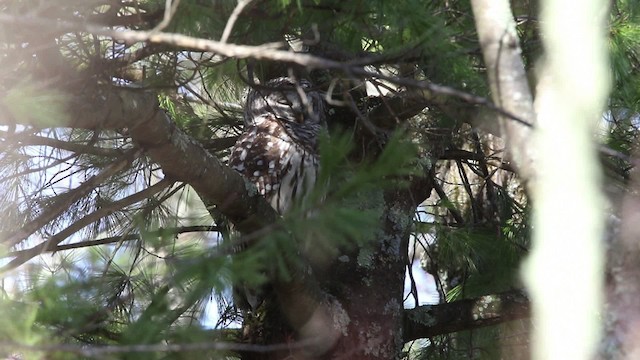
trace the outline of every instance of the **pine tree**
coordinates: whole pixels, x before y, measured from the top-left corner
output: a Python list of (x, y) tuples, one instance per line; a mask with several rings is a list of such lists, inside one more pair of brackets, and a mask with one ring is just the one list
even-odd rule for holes
[[(80, 1), (34, 2), (11, 0), (0, 3), (0, 140), (1, 275), (0, 356), (23, 358), (230, 358), (253, 359), (313, 358), (391, 359), (530, 358), (530, 306), (520, 277), (523, 260), (530, 254), (538, 163), (529, 140), (536, 127), (534, 101), (540, 89), (545, 40), (539, 20), (540, 6), (537, 1), (499, 1), (507, 11), (499, 26), (491, 26), (486, 1), (318, 1), (296, 0), (184, 1)], [(241, 130), (246, 89), (276, 77), (293, 75), (309, 79), (328, 99), (329, 134), (320, 141), (321, 173), (311, 198), (281, 218), (243, 178), (224, 164)], [(617, 337), (637, 292), (622, 285), (638, 278), (625, 238), (633, 238), (633, 198), (627, 197), (638, 131), (640, 18), (636, 1), (613, 0), (607, 23), (612, 87), (598, 134), (599, 162), (605, 173), (610, 216), (623, 218), (623, 237), (617, 237), (615, 221), (610, 228), (608, 284), (630, 296), (608, 300), (609, 327), (602, 355), (631, 353), (632, 340)], [(230, 289), (237, 283), (270, 288), (261, 310), (248, 313), (236, 309)], [(402, 303), (426, 301), (416, 288), (414, 271), (428, 271), (434, 279), (440, 303), (404, 309)], [(490, 57), (491, 45), (504, 45), (501, 59)]]

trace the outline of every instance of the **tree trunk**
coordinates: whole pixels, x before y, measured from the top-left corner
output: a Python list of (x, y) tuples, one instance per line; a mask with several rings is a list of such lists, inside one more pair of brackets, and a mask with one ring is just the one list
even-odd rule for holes
[(315, 270), (320, 291), (309, 284), (310, 279), (303, 280), (304, 276), (295, 276), (292, 282), (274, 284), (274, 295), (267, 299), (263, 318), (256, 323), (247, 325), (251, 340), (257, 340), (262, 344), (290, 344), (284, 349), (265, 353), (247, 352), (242, 354), (243, 359), (260, 360), (289, 358), (294, 359), (390, 359), (397, 358), (403, 345), (403, 288), (409, 236), (412, 219), (416, 205), (409, 191), (404, 189), (387, 190), (380, 199), (384, 199), (383, 210), (380, 220), (381, 228), (377, 236), (364, 246), (341, 254), (331, 265)]

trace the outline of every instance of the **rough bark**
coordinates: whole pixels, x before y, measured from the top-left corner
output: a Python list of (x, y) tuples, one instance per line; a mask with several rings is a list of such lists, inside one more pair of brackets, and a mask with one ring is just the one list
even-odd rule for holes
[(332, 281), (339, 281), (343, 289), (341, 299), (350, 319), (346, 334), (340, 338), (332, 354), (332, 358), (371, 359), (391, 359), (397, 357), (403, 344), (402, 326), (403, 286), (405, 268), (407, 261), (408, 241), (415, 205), (410, 193), (405, 190), (389, 190), (384, 195), (384, 211), (382, 217), (382, 231), (373, 242), (373, 251), (366, 260), (362, 261), (364, 254), (360, 253), (356, 258), (352, 257), (345, 263), (339, 278)]
[[(403, 312), (402, 303), (404, 276), (407, 259), (408, 240), (415, 208), (415, 201), (409, 189), (403, 188), (378, 193), (368, 205), (381, 208), (380, 231), (363, 247), (345, 251), (329, 265), (323, 264), (317, 270), (318, 288), (314, 289), (307, 283), (296, 281), (282, 285), (274, 283), (278, 297), (267, 299), (266, 311), (261, 334), (265, 343), (290, 343), (293, 347), (288, 351), (263, 354), (249, 353), (242, 354), (242, 359), (279, 359), (286, 357), (293, 359), (392, 359), (398, 356), (404, 343), (403, 332)], [(302, 342), (309, 345), (303, 348), (293, 348)]]

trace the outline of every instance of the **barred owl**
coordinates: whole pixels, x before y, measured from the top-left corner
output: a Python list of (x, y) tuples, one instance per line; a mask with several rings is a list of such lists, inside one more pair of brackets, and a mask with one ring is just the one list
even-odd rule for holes
[(320, 93), (311, 89), (311, 84), (305, 80), (294, 82), (291, 78), (283, 77), (268, 81), (257, 89), (253, 89), (249, 92), (244, 110), (244, 131), (232, 149), (229, 160), (229, 165), (256, 185), (258, 190), (278, 213), (283, 214), (297, 201), (302, 200), (310, 191), (315, 183), (319, 167), (318, 148), (318, 136), (326, 124), (323, 98)]

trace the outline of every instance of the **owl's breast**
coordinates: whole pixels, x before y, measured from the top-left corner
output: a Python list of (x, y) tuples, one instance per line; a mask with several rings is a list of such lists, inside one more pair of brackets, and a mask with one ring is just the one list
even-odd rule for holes
[(296, 142), (280, 127), (271, 126), (267, 129), (261, 126), (249, 129), (239, 138), (232, 150), (229, 160), (229, 166), (255, 184), (260, 194), (264, 196), (277, 211), (282, 214), (288, 210), (297, 199), (303, 199), (311, 190), (317, 176), (318, 158), (316, 153), (310, 151)]

